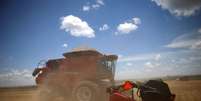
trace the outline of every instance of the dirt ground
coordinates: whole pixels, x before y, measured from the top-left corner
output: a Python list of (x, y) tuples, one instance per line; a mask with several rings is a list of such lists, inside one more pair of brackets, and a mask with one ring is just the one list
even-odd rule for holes
[[(176, 94), (176, 101), (201, 101), (201, 80), (190, 80), (188, 81), (166, 81), (169, 85), (170, 88), (172, 92)], [(38, 91), (36, 87), (28, 87), (24, 88), (1, 88), (0, 91), (0, 101), (38, 101), (38, 99), (37, 94), (38, 96)]]
[(177, 94), (176, 95), (176, 101), (201, 101), (201, 80), (189, 80), (187, 81), (167, 81), (172, 92), (173, 93)]
[(37, 88), (35, 87), (26, 87), (24, 88), (1, 88), (0, 91), (0, 101), (35, 101), (39, 100), (37, 98)]

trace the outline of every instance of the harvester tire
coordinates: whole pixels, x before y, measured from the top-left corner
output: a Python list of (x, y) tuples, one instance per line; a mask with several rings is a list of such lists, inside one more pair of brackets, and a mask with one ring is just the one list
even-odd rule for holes
[(98, 85), (96, 83), (89, 81), (82, 81), (73, 89), (72, 93), (73, 101), (98, 101), (97, 98), (98, 100), (99, 93), (100, 91)]

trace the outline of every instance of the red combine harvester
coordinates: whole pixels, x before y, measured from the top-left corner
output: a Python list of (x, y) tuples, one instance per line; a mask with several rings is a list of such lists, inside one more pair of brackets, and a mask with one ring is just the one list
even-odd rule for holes
[[(33, 75), (35, 78), (36, 82), (39, 87), (43, 87), (43, 91), (41, 91), (41, 96), (45, 95), (45, 100), (46, 99), (49, 100), (53, 100), (53, 96), (58, 95), (59, 95), (65, 98), (65, 99), (69, 99), (75, 101), (108, 101), (109, 96), (106, 92), (106, 88), (111, 86), (114, 85), (114, 77), (115, 67), (116, 61), (118, 57), (115, 55), (105, 55), (95, 50), (81, 50), (79, 51), (74, 51), (66, 53), (63, 54), (64, 58), (58, 59), (48, 60), (43, 67), (38, 67), (34, 70)], [(51, 96), (46, 96), (47, 95), (53, 95)]]
[[(41, 101), (134, 101), (133, 87), (134, 88), (138, 88), (138, 87), (135, 83), (128, 81), (126, 81), (123, 85), (117, 86), (115, 86), (114, 77), (116, 61), (117, 61), (117, 55), (105, 55), (95, 50), (80, 50), (78, 51), (74, 51), (66, 53), (63, 54), (64, 58), (49, 60), (42, 66), (38, 67), (34, 70), (33, 75), (37, 84), (40, 89), (41, 87), (40, 93), (40, 97)], [(129, 95), (123, 94), (123, 91), (127, 91), (130, 90), (131, 94)]]

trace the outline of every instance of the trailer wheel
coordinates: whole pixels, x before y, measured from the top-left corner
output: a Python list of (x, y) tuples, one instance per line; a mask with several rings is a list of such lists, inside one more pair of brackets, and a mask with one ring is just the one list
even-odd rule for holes
[(73, 101), (97, 101), (97, 98), (99, 94), (99, 89), (97, 84), (90, 81), (81, 81), (73, 90), (72, 94), (73, 98)]

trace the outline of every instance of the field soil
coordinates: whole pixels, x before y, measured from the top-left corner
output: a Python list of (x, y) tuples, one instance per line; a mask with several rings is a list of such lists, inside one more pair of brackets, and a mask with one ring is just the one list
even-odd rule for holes
[(172, 93), (176, 94), (176, 101), (201, 101), (201, 80), (189, 80), (185, 81), (167, 81), (172, 92)]
[(36, 87), (20, 87), (16, 88), (16, 87), (14, 88), (0, 88), (0, 101), (37, 101), (38, 99), (38, 92)]
[[(201, 101), (201, 80), (196, 80), (180, 81), (173, 80), (171, 81), (165, 81), (169, 84), (170, 90), (171, 88), (172, 93), (176, 94), (176, 101)], [(38, 101), (38, 89), (35, 87), (22, 87), (24, 88), (18, 87), (20, 88), (0, 88), (0, 101)]]

